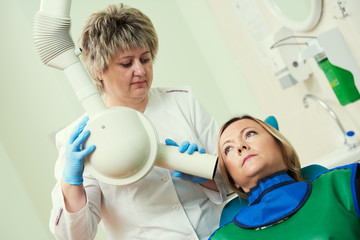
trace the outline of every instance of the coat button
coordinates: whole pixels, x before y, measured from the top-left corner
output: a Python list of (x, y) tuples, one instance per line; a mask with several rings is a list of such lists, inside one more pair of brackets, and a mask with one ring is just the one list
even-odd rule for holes
[(181, 206), (177, 204), (175, 205), (171, 208), (175, 211), (176, 211), (180, 210)]
[(169, 179), (169, 177), (167, 176), (165, 176), (161, 178), (162, 181), (167, 182)]

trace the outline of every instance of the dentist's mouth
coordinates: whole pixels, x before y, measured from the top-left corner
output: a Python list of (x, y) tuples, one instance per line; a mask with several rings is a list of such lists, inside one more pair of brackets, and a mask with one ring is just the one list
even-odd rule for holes
[(246, 156), (243, 160), (242, 166), (243, 165), (244, 165), (246, 161), (255, 156), (257, 155), (255, 154), (250, 154)]
[(139, 86), (143, 86), (146, 82), (146, 80), (142, 81), (139, 81), (131, 83), (131, 85)]

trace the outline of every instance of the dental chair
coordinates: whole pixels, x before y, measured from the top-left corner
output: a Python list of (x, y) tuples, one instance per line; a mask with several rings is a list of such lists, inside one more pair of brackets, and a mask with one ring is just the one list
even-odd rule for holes
[[(219, 227), (220, 226), (221, 226), (233, 220), (233, 219), (240, 210), (242, 208), (248, 205), (248, 201), (244, 199), (240, 199), (240, 198), (236, 196), (236, 197), (230, 200), (224, 207), (221, 214)], [(328, 169), (320, 165), (314, 164), (302, 168), (301, 171), (302, 176), (305, 181), (310, 181), (315, 178), (318, 174), (322, 173)]]

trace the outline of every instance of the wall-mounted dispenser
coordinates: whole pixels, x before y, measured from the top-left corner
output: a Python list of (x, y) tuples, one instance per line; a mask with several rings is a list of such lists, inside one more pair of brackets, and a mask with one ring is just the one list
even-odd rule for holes
[(357, 65), (339, 30), (337, 28), (333, 28), (318, 36), (317, 38), (312, 39), (307, 42), (308, 47), (299, 54), (299, 61), (303, 62), (310, 58), (314, 57), (319, 66), (323, 71), (327, 78), (331, 86), (341, 105), (345, 106), (360, 99), (360, 69)]
[(276, 77), (279, 81), (283, 89), (285, 89), (309, 78), (309, 77), (312, 72), (310, 67), (303, 61), (299, 62), (297, 57), (301, 51), (299, 44), (296, 40), (297, 36), (294, 36), (292, 31), (284, 27), (282, 27), (265, 39), (263, 43), (268, 55), (272, 65), (272, 68)]

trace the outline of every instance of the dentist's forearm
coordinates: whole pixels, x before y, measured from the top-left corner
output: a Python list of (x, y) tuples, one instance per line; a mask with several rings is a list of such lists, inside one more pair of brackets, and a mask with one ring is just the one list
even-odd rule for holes
[(75, 213), (79, 211), (83, 208), (85, 207), (87, 201), (86, 196), (85, 190), (83, 186), (83, 184), (77, 185), (73, 185), (66, 183), (62, 178), (61, 187), (63, 193), (66, 210), (71, 213)]

